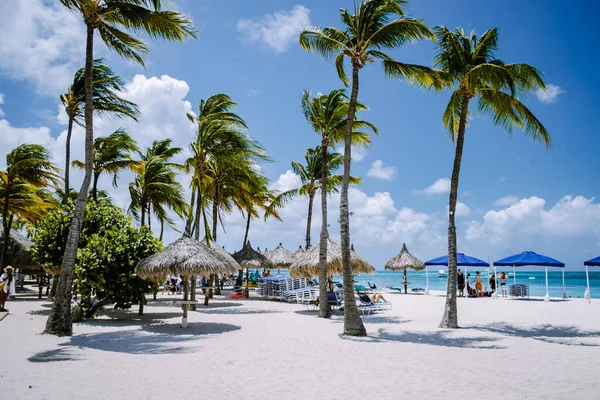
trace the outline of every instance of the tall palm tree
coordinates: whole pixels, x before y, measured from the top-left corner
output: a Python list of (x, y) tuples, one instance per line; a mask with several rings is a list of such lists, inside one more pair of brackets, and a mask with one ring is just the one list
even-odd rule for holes
[(540, 73), (536, 68), (526, 64), (506, 64), (501, 60), (495, 58), (498, 39), (497, 28), (490, 29), (478, 38), (475, 33), (466, 34), (460, 27), (453, 32), (445, 27), (435, 27), (437, 53), (435, 63), (453, 90), (443, 116), (443, 125), (448, 131), (455, 145), (455, 153), (449, 200), (448, 253), (448, 282), (445, 308), (440, 327), (458, 328), (458, 321), (456, 299), (457, 288), (456, 275), (456, 235), (455, 216), (459, 179), (465, 132), (468, 121), (470, 100), (477, 98), (479, 112), (491, 114), (495, 124), (511, 132), (514, 126), (522, 128), (526, 134), (536, 141), (544, 143), (549, 149), (551, 141), (548, 131), (529, 109), (517, 98), (540, 88), (545, 90), (545, 85)]
[[(101, 117), (131, 118), (136, 121), (139, 114), (138, 106), (134, 103), (124, 99), (117, 94), (125, 89), (123, 80), (110, 69), (107, 65), (103, 63), (103, 59), (96, 59), (93, 63), (93, 101), (95, 113)], [(84, 125), (82, 119), (84, 111), (85, 97), (85, 68), (80, 68), (74, 75), (73, 83), (68, 87), (68, 92), (59, 96), (68, 117), (68, 127), (66, 141), (64, 181), (65, 193), (69, 193), (70, 187), (70, 146), (73, 124)], [(64, 196), (63, 201), (67, 205), (68, 196)]]
[[(311, 98), (309, 91), (304, 91), (302, 98), (302, 109), (305, 117), (315, 132), (321, 136), (321, 148), (326, 149), (344, 141), (347, 115), (349, 106), (348, 99), (343, 89), (336, 89), (325, 95), (320, 94)], [(327, 298), (327, 249), (328, 229), (327, 210), (328, 178), (330, 174), (329, 167), (328, 152), (322, 152), (320, 179), (322, 224), (320, 237), (319, 278), (320, 292), (319, 317), (328, 318), (331, 314)], [(366, 128), (378, 133), (377, 127), (367, 122), (355, 119), (352, 134), (352, 144), (367, 147), (370, 143), (370, 134), (364, 132), (356, 131), (357, 129)], [(357, 111), (367, 109), (363, 104), (357, 102)]]
[(85, 174), (76, 204), (63, 259), (56, 297), (53, 303), (52, 311), (46, 323), (45, 332), (58, 335), (72, 335), (72, 322), (70, 306), (73, 272), (76, 260), (78, 243), (87, 201), (88, 191), (91, 182), (93, 170), (93, 84), (94, 36), (97, 31), (103, 42), (110, 48), (126, 59), (145, 65), (144, 57), (150, 52), (143, 41), (127, 32), (145, 33), (150, 37), (182, 42), (186, 37), (195, 37), (195, 30), (190, 19), (178, 12), (164, 10), (160, 0), (60, 0), (61, 4), (71, 11), (80, 15), (86, 26), (85, 81), (85, 101), (84, 118), (86, 134), (85, 139)]
[(141, 226), (146, 225), (146, 214), (150, 225), (150, 211), (152, 210), (161, 224), (160, 235), (160, 240), (162, 240), (165, 222), (173, 228), (174, 222), (167, 216), (167, 211), (171, 210), (181, 217), (187, 215), (187, 205), (183, 195), (183, 189), (177, 178), (177, 170), (181, 170), (184, 166), (168, 161), (174, 156), (180, 153), (183, 149), (176, 147), (171, 147), (172, 139), (155, 140), (151, 147), (146, 149), (145, 153), (140, 153), (141, 161), (136, 168), (138, 172), (133, 182), (129, 184), (131, 199), (129, 210), (135, 218), (140, 220)]
[[(125, 168), (135, 172), (141, 163), (132, 159), (131, 154), (135, 152), (139, 152), (136, 141), (123, 130), (119, 129), (108, 136), (96, 138), (93, 147), (93, 174), (92, 197), (95, 202), (97, 199), (97, 186), (100, 176), (105, 173), (113, 175), (113, 186), (118, 187), (118, 173)], [(76, 167), (81, 168), (85, 168), (85, 163), (75, 159), (72, 164)]]
[(334, 58), (338, 76), (346, 86), (350, 84), (344, 69), (345, 56), (349, 58), (352, 68), (351, 94), (348, 110), (344, 146), (344, 178), (341, 190), (340, 219), (344, 290), (344, 334), (354, 336), (365, 336), (366, 332), (354, 300), (353, 276), (350, 261), (350, 241), (348, 191), (351, 157), (351, 137), (359, 90), (359, 71), (368, 64), (380, 61), (387, 76), (426, 86), (437, 84), (438, 78), (437, 73), (426, 67), (397, 61), (384, 52), (423, 39), (433, 39), (434, 35), (420, 19), (406, 18), (402, 7), (408, 3), (404, 0), (364, 0), (352, 16), (347, 9), (341, 9), (340, 14), (345, 29), (310, 27), (300, 33), (300, 44), (305, 50), (317, 53), (326, 60)]
[(58, 170), (51, 161), (49, 153), (43, 146), (35, 144), (22, 144), (6, 155), (6, 171), (0, 171), (0, 198), (2, 217), (3, 239), (2, 251), (0, 257), (0, 267), (5, 267), (10, 231), (15, 217), (22, 218), (32, 222), (39, 220), (44, 212), (51, 204), (48, 200), (48, 196), (40, 190), (52, 184), (57, 184), (59, 179), (57, 174)]
[[(311, 230), (314, 198), (321, 189), (323, 184), (322, 179), (322, 168), (325, 158), (327, 159), (325, 167), (326, 179), (326, 195), (332, 193), (338, 193), (343, 180), (343, 175), (333, 173), (343, 165), (343, 155), (336, 152), (324, 152), (322, 146), (317, 146), (314, 148), (307, 148), (305, 155), (305, 165), (294, 161), (291, 163), (293, 172), (300, 177), (301, 182), (301, 186), (278, 194), (269, 207), (269, 212), (272, 208), (279, 207), (283, 207), (290, 201), (298, 196), (308, 196), (308, 207), (305, 246), (307, 250), (311, 245)], [(350, 176), (350, 182), (353, 184), (359, 184), (361, 180), (359, 177)]]

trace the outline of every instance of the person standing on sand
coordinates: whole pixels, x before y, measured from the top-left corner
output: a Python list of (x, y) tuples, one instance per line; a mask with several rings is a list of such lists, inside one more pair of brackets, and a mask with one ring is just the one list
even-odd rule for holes
[(506, 276), (504, 272), (502, 272), (500, 278), (500, 283), (502, 295), (502, 297), (506, 297), (507, 296), (506, 285)]
[(495, 293), (496, 291), (496, 279), (495, 274), (492, 274), (491, 279), (490, 277), (489, 283), (491, 290), (492, 293)]
[(462, 273), (460, 269), (458, 269), (457, 274), (457, 280), (458, 296), (464, 296), (465, 278), (464, 274)]
[(479, 273), (479, 271), (476, 271), (475, 282), (475, 289), (477, 293), (478, 297), (481, 294), (482, 290), (482, 278)]
[(5, 308), (5, 303), (9, 295), (15, 293), (15, 280), (13, 274), (15, 269), (11, 266), (4, 267), (4, 273), (0, 277), (0, 285), (3, 285), (0, 289), (0, 311), (7, 311)]

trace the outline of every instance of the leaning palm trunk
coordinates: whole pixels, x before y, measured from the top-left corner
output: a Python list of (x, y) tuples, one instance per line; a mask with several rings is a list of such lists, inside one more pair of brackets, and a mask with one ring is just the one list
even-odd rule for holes
[(363, 324), (357, 308), (354, 295), (353, 276), (350, 254), (350, 237), (349, 214), (348, 192), (351, 162), (351, 144), (353, 123), (355, 116), (359, 86), (359, 67), (353, 61), (352, 88), (346, 125), (344, 148), (344, 171), (341, 191), (340, 206), (341, 246), (342, 253), (343, 275), (344, 299), (344, 335), (355, 336), (366, 336), (366, 330)]
[(68, 204), (70, 189), (70, 144), (71, 140), (74, 117), (70, 116), (69, 118), (67, 134), (66, 140), (65, 157), (65, 162), (64, 181), (65, 187), (64, 191), (63, 204)]
[(85, 114), (84, 112), (86, 134), (85, 139), (85, 175), (77, 199), (69, 231), (58, 284), (56, 296), (53, 303), (52, 311), (46, 323), (45, 333), (59, 335), (72, 335), (71, 297), (73, 276), (76, 261), (79, 239), (85, 213), (88, 192), (92, 176), (93, 160), (93, 100), (92, 96), (93, 84), (92, 76), (94, 27), (87, 24), (85, 75)]
[(12, 216), (10, 217), (8, 216), (9, 208), (10, 189), (7, 188), (6, 193), (4, 200), (3, 210), (2, 215), (3, 241), (2, 248), (0, 258), (0, 269), (4, 268), (7, 256), (9, 242), (10, 240), (10, 231), (12, 223)]
[(322, 224), (320, 236), (319, 267), (319, 317), (324, 318), (329, 318), (331, 315), (328, 299), (327, 290), (327, 241), (328, 237), (327, 220), (327, 179), (328, 175), (327, 166), (327, 158), (328, 140), (324, 137), (322, 140), (322, 147), (321, 184), (321, 200)]
[(245, 230), (245, 234), (244, 239), (243, 246), (245, 246), (248, 240), (248, 237), (250, 225), (251, 216), (249, 210), (248, 212), (246, 226)]
[(312, 217), (314, 198), (314, 194), (311, 193), (309, 196), (309, 202), (307, 218), (306, 239), (306, 247), (307, 251), (310, 248), (311, 244), (311, 229)]
[(448, 239), (448, 279), (446, 300), (444, 314), (439, 328), (458, 328), (457, 303), (456, 299), (457, 289), (457, 270), (456, 259), (457, 245), (455, 219), (455, 214), (461, 162), (463, 150), (464, 138), (468, 110), (469, 96), (463, 96), (456, 146), (449, 201), (449, 216)]

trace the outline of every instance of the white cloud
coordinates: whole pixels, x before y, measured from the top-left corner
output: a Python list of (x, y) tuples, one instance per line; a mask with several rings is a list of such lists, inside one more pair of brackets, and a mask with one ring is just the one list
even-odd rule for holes
[(300, 30), (305, 26), (310, 25), (309, 9), (300, 5), (296, 5), (289, 11), (279, 11), (272, 14), (267, 14), (261, 20), (244, 19), (237, 21), (237, 30), (243, 34), (248, 41), (255, 42), (262, 42), (274, 50), (278, 53), (285, 52), (291, 43), (297, 42)]
[(494, 206), (501, 207), (510, 206), (517, 203), (520, 199), (516, 196), (512, 195), (508, 195), (501, 198), (500, 198), (494, 202)]
[(538, 89), (535, 93), (535, 95), (539, 101), (549, 104), (550, 103), (554, 103), (557, 99), (559, 95), (566, 93), (566, 90), (557, 85), (551, 84), (546, 85), (546, 90)]
[[(465, 204), (461, 202), (457, 202), (456, 206), (455, 215), (457, 217), (461, 217), (470, 215), (471, 211), (471, 209)], [(448, 214), (449, 210), (449, 206), (446, 206), (446, 211)]]
[(440, 194), (449, 193), (450, 189), (450, 184), (451, 182), (449, 178), (441, 178), (436, 180), (433, 184), (426, 188), (422, 190), (414, 190), (415, 193), (420, 193), (428, 195)]
[(55, 96), (66, 88), (74, 73), (84, 62), (85, 34), (83, 24), (78, 16), (70, 12), (58, 2), (51, 2), (39, 0), (0, 1), (0, 68), (1, 72), (12, 78), (30, 80), (38, 93)]
[(271, 189), (276, 190), (280, 192), (284, 192), (293, 189), (297, 188), (301, 185), (301, 181), (300, 177), (291, 170), (287, 170), (285, 173), (280, 175), (277, 181), (276, 181), (271, 185)]
[[(355, 146), (351, 146), (351, 156), (352, 162), (359, 162), (363, 160), (367, 156), (368, 152), (368, 150), (362, 147)], [(336, 152), (343, 155), (344, 153), (344, 146), (345, 145), (341, 144), (335, 148), (335, 152)]]
[(383, 166), (382, 160), (375, 160), (368, 171), (368, 176), (376, 179), (389, 180), (393, 180), (396, 174), (396, 167), (392, 166)]

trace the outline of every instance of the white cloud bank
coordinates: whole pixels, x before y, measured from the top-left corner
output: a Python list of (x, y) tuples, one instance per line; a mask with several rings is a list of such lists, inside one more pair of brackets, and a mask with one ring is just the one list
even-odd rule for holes
[(539, 101), (543, 102), (548, 104), (553, 103), (557, 100), (558, 96), (566, 93), (566, 90), (557, 85), (551, 84), (546, 85), (546, 90), (538, 89), (535, 93), (535, 95)]
[(520, 199), (516, 196), (512, 195), (502, 197), (494, 202), (494, 206), (499, 207), (512, 206), (510, 205), (516, 204), (519, 200)]
[(422, 190), (414, 190), (415, 193), (419, 193), (429, 195), (449, 193), (450, 189), (451, 182), (449, 178), (440, 178), (428, 187)]
[(300, 30), (305, 26), (310, 26), (309, 9), (300, 5), (296, 5), (289, 11), (279, 11), (272, 14), (267, 14), (263, 18), (258, 20), (248, 19), (242, 19), (237, 22), (237, 30), (248, 40), (252, 42), (259, 42), (265, 44), (276, 52), (281, 53), (286, 51), (292, 43), (297, 42)]
[(372, 163), (370, 168), (367, 173), (369, 177), (376, 179), (386, 180), (390, 181), (394, 179), (396, 175), (396, 167), (392, 166), (384, 166), (382, 160), (377, 160)]

